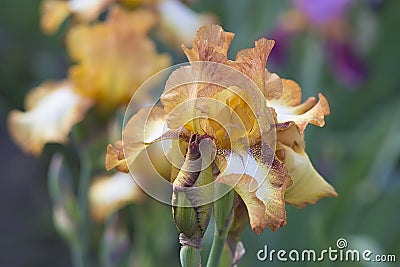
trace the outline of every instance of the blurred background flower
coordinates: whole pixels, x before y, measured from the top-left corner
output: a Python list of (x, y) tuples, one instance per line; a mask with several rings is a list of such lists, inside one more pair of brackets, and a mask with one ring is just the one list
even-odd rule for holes
[[(341, 197), (334, 200), (324, 199), (315, 207), (311, 205), (301, 211), (293, 207), (287, 209), (289, 225), (273, 234), (266, 230), (260, 238), (252, 234), (248, 226), (241, 237), (247, 251), (238, 266), (265, 266), (265, 262), (258, 262), (255, 253), (266, 244), (274, 248), (307, 248), (324, 249), (330, 246), (340, 237), (346, 237), (353, 248), (372, 248), (383, 253), (395, 253), (400, 259), (400, 233), (398, 227), (400, 216), (397, 204), (400, 200), (400, 126), (398, 122), (400, 94), (398, 89), (400, 78), (395, 71), (398, 65), (400, 38), (397, 34), (399, 2), (382, 0), (336, 1), (337, 7), (332, 9), (321, 19), (311, 18), (315, 8), (325, 8), (330, 1), (251, 1), (195, 1), (173, 2), (181, 8), (166, 8), (174, 11), (167, 19), (179, 18), (175, 10), (186, 9), (187, 22), (199, 21), (198, 14), (212, 14), (226, 30), (238, 33), (231, 47), (230, 58), (240, 49), (248, 47), (261, 36), (276, 37), (276, 45), (271, 55), (278, 60), (267, 65), (270, 70), (297, 81), (303, 90), (304, 99), (321, 91), (328, 98), (332, 113), (323, 129), (309, 128), (305, 136), (308, 152), (315, 166), (335, 188)], [(58, 11), (59, 29), (51, 35), (44, 35), (40, 28), (40, 13), (43, 1), (4, 0), (0, 12), (0, 91), (2, 163), (3, 171), (0, 193), (5, 201), (1, 202), (0, 266), (72, 266), (69, 249), (53, 223), (53, 219), (68, 233), (75, 231), (70, 219), (83, 220), (75, 208), (83, 196), (77, 197), (81, 161), (75, 148), (74, 133), (69, 135), (70, 143), (64, 146), (52, 144), (46, 146), (40, 158), (33, 158), (25, 154), (11, 140), (6, 124), (10, 110), (33, 110), (33, 103), (23, 107), (25, 94), (46, 80), (61, 81), (66, 79), (69, 66), (83, 64), (81, 58), (71, 63), (63, 44), (66, 30), (74, 25), (87, 24), (69, 11)], [(79, 238), (90, 232), (87, 252), (90, 256), (89, 266), (113, 266), (129, 263), (134, 266), (178, 266), (176, 237), (177, 233), (170, 216), (170, 208), (147, 198), (139, 204), (126, 205), (99, 224), (89, 218), (90, 231), (78, 227)], [(89, 111), (74, 131), (85, 138), (78, 140), (82, 152), (88, 152), (91, 165), (91, 177), (104, 176), (104, 145), (117, 138), (111, 136), (108, 127), (114, 121), (122, 120), (120, 110), (116, 109), (111, 117), (103, 119)], [(57, 200), (48, 192), (47, 167), (54, 152), (63, 153), (63, 169), (69, 169), (56, 184), (60, 184), (64, 201)], [(158, 53), (170, 53), (173, 64), (186, 61), (182, 53), (177, 52), (177, 45), (186, 41), (170, 42), (162, 38), (164, 31), (156, 22), (153, 29), (146, 36), (152, 40)], [(114, 4), (123, 6), (126, 10), (146, 8), (158, 15), (157, 1), (126, 1), (107, 3), (107, 8)], [(294, 263), (293, 266), (329, 266), (329, 262), (316, 263)], [(212, 237), (206, 232), (203, 246), (208, 247)], [(98, 19), (103, 22), (107, 19), (107, 11), (101, 11)], [(170, 25), (186, 26), (190, 23), (170, 22)], [(346, 266), (365, 266), (360, 263), (346, 263)], [(38, 113), (56, 115), (45, 109)], [(304, 7), (309, 2), (314, 2), (311, 9)], [(88, 125), (82, 133), (81, 123)], [(156, 236), (151, 234), (155, 229), (159, 230)], [(90, 26), (83, 27), (95, 28), (98, 22)], [(274, 266), (283, 265), (274, 261)], [(386, 266), (397, 266), (386, 262)]]

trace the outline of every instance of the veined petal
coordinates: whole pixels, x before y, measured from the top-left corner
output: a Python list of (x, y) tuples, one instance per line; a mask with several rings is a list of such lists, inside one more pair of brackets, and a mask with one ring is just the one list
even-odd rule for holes
[(243, 151), (240, 153), (233, 153), (227, 157), (227, 161), (223, 163), (216, 161), (217, 165), (220, 169), (224, 168), (216, 181), (233, 186), (235, 191), (239, 194), (246, 206), (248, 211), (251, 226), (254, 232), (260, 235), (267, 226), (274, 231), (286, 224), (286, 215), (284, 197), (284, 193), (287, 187), (291, 184), (291, 180), (288, 175), (285, 167), (275, 156), (270, 167), (263, 163), (261, 158), (257, 160), (254, 156)]
[(287, 168), (289, 176), (292, 177), (293, 185), (287, 188), (285, 195), (285, 199), (286, 203), (294, 205), (298, 207), (304, 207), (308, 204), (315, 204), (321, 197), (337, 197), (338, 195), (333, 187), (315, 170), (307, 154), (301, 149), (297, 151), (286, 145), (280, 144), (280, 146), (284, 152), (284, 162)]
[(143, 195), (141, 189), (137, 186), (132, 177), (128, 174), (118, 172), (110, 176), (104, 176), (97, 179), (91, 184), (89, 191), (89, 202), (92, 216), (97, 220), (103, 220), (116, 211), (128, 204), (134, 202), (139, 201)]
[(310, 123), (321, 127), (325, 125), (324, 117), (330, 114), (330, 110), (329, 105), (325, 97), (319, 92), (319, 99), (318, 103), (314, 97), (309, 97), (305, 102), (301, 103), (301, 90), (298, 84), (291, 80), (282, 79), (283, 87), (283, 91), (282, 95), (279, 99), (268, 101), (268, 105), (274, 108), (277, 115), (278, 123), (282, 123), (293, 122), (298, 126), (301, 133), (303, 133), (306, 127)]
[(68, 135), (73, 125), (81, 120), (89, 107), (93, 104), (91, 101), (75, 93), (70, 83), (66, 81), (54, 83), (50, 82), (44, 83), (35, 89), (27, 96), (26, 101), (27, 111), (25, 112), (14, 110), (10, 112), (8, 120), (8, 127), (12, 137), (17, 144), (26, 152), (36, 155), (40, 154), (46, 143), (52, 142), (63, 143), (68, 140)]
[[(240, 50), (236, 56), (235, 65), (239, 70), (253, 81), (268, 99), (272, 93), (267, 91), (265, 86), (266, 81), (272, 81), (274, 77), (269, 77), (271, 75), (265, 68), (267, 63), (268, 57), (275, 43), (273, 40), (269, 40), (262, 38), (255, 42), (254, 48), (251, 48)], [(268, 78), (266, 80), (266, 75)]]
[(209, 61), (223, 63), (227, 63), (227, 53), (231, 42), (235, 34), (228, 32), (224, 31), (221, 26), (217, 25), (208, 25), (200, 28), (197, 32), (196, 37), (193, 42), (193, 48), (189, 49), (183, 46), (183, 49), (189, 61)]
[(51, 34), (55, 33), (66, 18), (70, 15), (70, 12), (67, 1), (55, 0), (44, 0), (41, 5), (41, 22), (40, 20), (42, 30), (47, 34)]

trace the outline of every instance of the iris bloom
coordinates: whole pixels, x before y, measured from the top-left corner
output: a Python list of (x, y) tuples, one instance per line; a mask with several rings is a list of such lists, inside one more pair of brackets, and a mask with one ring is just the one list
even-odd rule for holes
[[(323, 197), (338, 196), (332, 186), (326, 182), (314, 168), (305, 151), (304, 132), (309, 123), (322, 127), (324, 123), (324, 116), (329, 114), (329, 105), (324, 96), (319, 93), (319, 101), (312, 97), (301, 103), (301, 90), (298, 84), (291, 80), (282, 79), (265, 68), (267, 59), (275, 42), (263, 38), (255, 42), (255, 47), (239, 51), (234, 62), (226, 57), (234, 33), (224, 32), (220, 26), (212, 25), (200, 28), (194, 41), (192, 49), (184, 48), (184, 52), (192, 64), (196, 61), (209, 61), (227, 65), (250, 78), (262, 93), (263, 99), (259, 99), (257, 92), (251, 90), (245, 91), (215, 86), (205, 86), (201, 83), (197, 84), (175, 86), (178, 81), (189, 80), (187, 68), (180, 68), (171, 74), (161, 98), (162, 107), (143, 108), (129, 120), (124, 130), (124, 144), (119, 141), (114, 145), (108, 145), (106, 164), (107, 169), (116, 168), (121, 171), (128, 171), (128, 166), (132, 166), (140, 152), (153, 143), (166, 138), (178, 138), (184, 143), (188, 142), (191, 135), (196, 133), (209, 136), (216, 146), (217, 154), (214, 161), (219, 170), (219, 174), (215, 180), (232, 186), (246, 206), (251, 226), (256, 233), (261, 233), (267, 226), (273, 230), (286, 225), (285, 201), (299, 207), (303, 207)], [(261, 141), (260, 131), (259, 127), (270, 127), (277, 130), (276, 139), (276, 149), (270, 154), (260, 153)], [(257, 122), (250, 106), (259, 100), (267, 102), (267, 110), (261, 109), (260, 117), (268, 110), (272, 111), (273, 117), (272, 125)], [(233, 147), (234, 141), (248, 138), (247, 148), (240, 145)], [(209, 105), (203, 99), (219, 101), (225, 105)], [(166, 132), (162, 130), (165, 124), (170, 129)], [(238, 175), (241, 179), (235, 184)], [(173, 173), (171, 179), (175, 178)]]
[(9, 129), (12, 137), (25, 151), (35, 155), (40, 154), (45, 144), (51, 142), (63, 143), (68, 140), (68, 135), (73, 125), (82, 120), (89, 107), (95, 105), (108, 110), (112, 110), (119, 106), (127, 103), (133, 93), (147, 78), (170, 64), (170, 57), (165, 54), (158, 54), (154, 43), (147, 37), (147, 33), (155, 22), (154, 14), (145, 10), (125, 11), (117, 6), (109, 11), (106, 21), (92, 25), (78, 25), (69, 31), (66, 39), (68, 51), (71, 57), (76, 63), (69, 68), (68, 80), (59, 82), (45, 82), (30, 93), (26, 99), (26, 111), (11, 111), (8, 122)]

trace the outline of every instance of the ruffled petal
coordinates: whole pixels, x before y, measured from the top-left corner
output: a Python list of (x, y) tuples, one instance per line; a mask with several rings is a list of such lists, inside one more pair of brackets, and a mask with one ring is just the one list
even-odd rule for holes
[(89, 197), (90, 211), (93, 217), (97, 220), (103, 220), (109, 216), (109, 215), (130, 203), (135, 202), (140, 200), (143, 194), (140, 188), (138, 187), (129, 174), (127, 174), (118, 172), (110, 176), (104, 176), (96, 179), (91, 185), (89, 191)]
[(297, 126), (302, 134), (309, 123), (322, 127), (325, 124), (324, 117), (330, 114), (330, 110), (328, 102), (324, 96), (319, 92), (319, 99), (318, 103), (314, 97), (310, 97), (304, 102), (300, 104), (301, 96), (301, 90), (298, 84), (291, 80), (282, 79), (283, 87), (283, 91), (282, 95), (279, 99), (268, 101), (268, 105), (275, 109), (277, 116), (278, 123), (294, 122)]
[(56, 32), (64, 21), (70, 14), (70, 11), (68, 6), (68, 2), (64, 1), (52, 0), (44, 0), (41, 5), (41, 20), (40, 22), (42, 30), (47, 34), (52, 34)]
[(309, 204), (315, 204), (320, 198), (327, 197), (337, 197), (338, 195), (334, 188), (315, 170), (307, 154), (302, 150), (296, 151), (286, 145), (280, 144), (280, 146), (284, 152), (284, 162), (287, 168), (289, 176), (292, 178), (293, 184), (286, 190), (285, 197), (286, 203), (302, 208)]
[(285, 166), (274, 156), (271, 167), (269, 167), (259, 159), (258, 160), (252, 155), (242, 151), (242, 153), (232, 153), (226, 158), (226, 162), (218, 162), (221, 158), (217, 159), (217, 164), (220, 169), (223, 168), (223, 170), (216, 181), (232, 186), (242, 199), (246, 206), (248, 211), (251, 226), (254, 232), (261, 234), (263, 230), (267, 227), (274, 231), (286, 224), (286, 215), (284, 197), (284, 193), (287, 187), (291, 184), (291, 180), (287, 173)]
[(189, 49), (183, 46), (183, 49), (189, 61), (210, 61), (215, 62), (224, 63), (228, 64), (227, 55), (228, 50), (231, 42), (235, 34), (229, 32), (225, 32), (219, 25), (208, 25), (200, 28), (197, 32), (196, 37), (193, 42), (193, 48)]
[(35, 89), (27, 96), (26, 101), (27, 112), (14, 110), (10, 112), (8, 120), (8, 127), (12, 137), (17, 144), (26, 152), (36, 155), (40, 154), (46, 143), (54, 142), (59, 143), (65, 143), (68, 139), (68, 135), (73, 125), (80, 121), (83, 117), (87, 110), (93, 103), (89, 100), (82, 97), (74, 92), (72, 87), (69, 82), (64, 81), (55, 83), (51, 82), (44, 83)]

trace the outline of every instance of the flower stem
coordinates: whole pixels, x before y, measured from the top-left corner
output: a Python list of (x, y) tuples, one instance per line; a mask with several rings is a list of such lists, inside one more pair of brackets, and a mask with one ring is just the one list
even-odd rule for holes
[(215, 201), (214, 206), (214, 214), (216, 223), (213, 241), (210, 253), (207, 263), (207, 267), (218, 267), (220, 262), (227, 236), (233, 220), (233, 207), (234, 193), (231, 189), (226, 195), (219, 199)]
[(201, 266), (201, 262), (200, 249), (190, 246), (184, 245), (183, 247), (182, 245), (180, 252), (180, 256), (181, 266), (184, 267), (197, 267)]
[(217, 230), (215, 231), (212, 245), (210, 253), (207, 264), (207, 267), (218, 267), (219, 265), (224, 246), (227, 236), (228, 230), (224, 235), (220, 235)]

